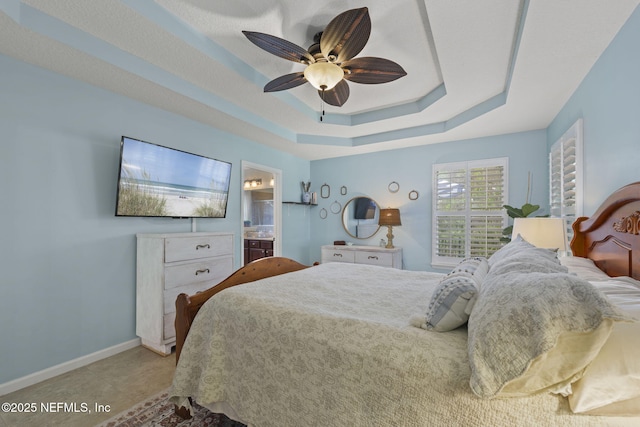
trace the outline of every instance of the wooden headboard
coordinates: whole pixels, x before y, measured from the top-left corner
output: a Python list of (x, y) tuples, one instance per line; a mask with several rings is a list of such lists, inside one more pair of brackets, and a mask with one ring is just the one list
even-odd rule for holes
[(581, 217), (576, 220), (573, 225), (574, 236), (570, 244), (574, 255), (592, 259), (598, 267), (610, 276), (629, 276), (640, 280), (640, 182), (636, 182), (623, 187), (611, 194), (590, 218)]

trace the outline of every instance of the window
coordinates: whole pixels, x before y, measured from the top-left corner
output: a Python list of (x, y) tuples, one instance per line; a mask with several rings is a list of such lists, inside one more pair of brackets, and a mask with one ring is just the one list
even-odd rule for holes
[(434, 164), (433, 169), (433, 181), (434, 191), (432, 237), (432, 264), (444, 266), (456, 265), (463, 257), (480, 256), (488, 257), (501, 247), (500, 238), (508, 217), (502, 205), (507, 204), (508, 158), (498, 158), (476, 161), (441, 164)]
[(579, 119), (552, 146), (549, 154), (550, 188), (550, 210), (551, 216), (565, 218), (567, 226), (567, 236), (570, 241), (573, 235), (572, 224), (578, 216), (582, 216), (583, 195), (582, 156), (583, 139), (582, 134), (582, 119)]

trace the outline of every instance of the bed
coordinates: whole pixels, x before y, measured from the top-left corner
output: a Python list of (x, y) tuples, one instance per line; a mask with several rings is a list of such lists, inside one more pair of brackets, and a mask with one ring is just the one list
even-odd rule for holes
[(625, 426), (640, 425), (640, 316), (640, 183), (633, 183), (613, 193), (591, 218), (580, 218), (573, 224), (572, 257), (558, 258), (554, 251), (537, 248), (518, 238), (487, 259), (468, 258), (448, 274), (399, 270), (354, 264), (330, 263), (307, 267), (287, 258), (266, 258), (246, 265), (220, 284), (200, 294), (178, 296), (176, 324), (176, 372), (170, 394), (179, 414), (187, 417), (193, 402), (251, 426), (512, 426)]

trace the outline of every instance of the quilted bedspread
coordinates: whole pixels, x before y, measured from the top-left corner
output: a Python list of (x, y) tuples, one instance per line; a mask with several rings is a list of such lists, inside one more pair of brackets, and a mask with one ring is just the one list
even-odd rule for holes
[(188, 407), (188, 396), (205, 407), (217, 403), (229, 409), (229, 415), (251, 426), (263, 427), (350, 426), (517, 426), (632, 425), (632, 420), (571, 414), (565, 398), (549, 394), (520, 398), (485, 400), (473, 394), (469, 385), (470, 372), (467, 351), (467, 332), (465, 327), (449, 332), (431, 332), (411, 326), (410, 317), (426, 311), (432, 292), (443, 275), (353, 264), (330, 263), (224, 290), (212, 298), (201, 308), (190, 330), (177, 367), (171, 392), (173, 402)]

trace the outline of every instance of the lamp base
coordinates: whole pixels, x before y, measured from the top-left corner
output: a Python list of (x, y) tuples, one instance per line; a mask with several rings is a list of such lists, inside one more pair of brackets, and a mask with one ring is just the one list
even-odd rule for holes
[(394, 236), (392, 232), (392, 226), (389, 225), (388, 227), (388, 231), (386, 236), (387, 238), (387, 243), (385, 247), (385, 248), (390, 249), (394, 248), (393, 243), (393, 238)]

